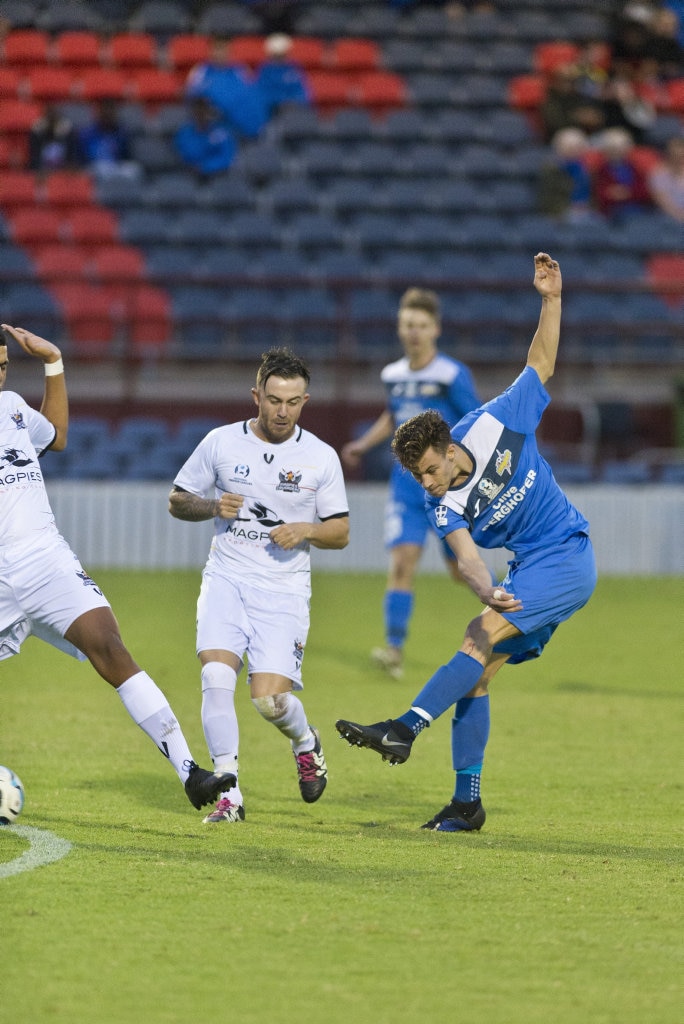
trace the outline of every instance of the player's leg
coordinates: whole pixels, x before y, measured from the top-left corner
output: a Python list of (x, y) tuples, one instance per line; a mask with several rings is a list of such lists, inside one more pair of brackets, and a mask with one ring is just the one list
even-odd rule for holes
[(388, 571), (383, 606), (385, 644), (384, 648), (374, 648), (371, 653), (372, 660), (394, 678), (399, 679), (403, 674), (403, 649), (407, 638), (414, 605), (414, 581), (427, 535), (428, 523), (424, 508), (424, 496), (421, 488), (409, 473), (402, 470), (393, 472), (390, 484), (391, 493), (385, 512), (385, 544), (389, 553)]
[(297, 770), (300, 793), (305, 802), (314, 802), (321, 796), (327, 783), (327, 768), (318, 732), (309, 722), (303, 703), (293, 690), (302, 690), (301, 669), (309, 627), (309, 601), (303, 596), (283, 594), (266, 594), (253, 588), (248, 594), (249, 614), (252, 632), (248, 654), (250, 693), (255, 708), (264, 719), (272, 724), (290, 741)]
[(123, 643), (117, 622), (109, 605), (90, 609), (77, 617), (64, 633), (66, 639), (85, 654), (97, 672), (114, 687), (125, 708), (136, 723), (152, 740), (165, 757), (171, 762), (191, 801), (197, 808), (212, 801), (225, 785), (230, 784), (234, 777), (227, 773), (212, 773), (200, 768), (194, 760), (182, 730), (164, 694), (147, 673), (136, 663)]
[(490, 730), (489, 682), (508, 659), (509, 655), (493, 653), (478, 683), (470, 693), (457, 701), (453, 718), (451, 739), (453, 768), (456, 773), (454, 793), (449, 803), (421, 827), (426, 829), (451, 832), (466, 831), (478, 831), (484, 823), (486, 815), (480, 796), (480, 784), (485, 752)]
[(201, 666), (202, 705), (201, 716), (204, 735), (215, 770), (229, 772), (235, 777), (235, 784), (229, 789), (222, 791), (213, 811), (204, 818), (204, 823), (215, 824), (242, 821), (245, 817), (244, 799), (239, 784), (239, 728), (235, 704), (237, 678), (242, 666), (241, 654), (248, 644), (248, 625), (238, 587), (234, 583), (215, 572), (204, 571), (197, 607), (197, 651)]
[(414, 739), (427, 726), (461, 698), (469, 694), (479, 681), (489, 660), (494, 644), (508, 637), (517, 635), (519, 631), (497, 612), (488, 608), (469, 624), (462, 647), (453, 658), (434, 673), (414, 700), (409, 710), (397, 718), (366, 726), (340, 719), (335, 726), (341, 734), (351, 745), (367, 746), (379, 753), (393, 764), (402, 763), (408, 759)]

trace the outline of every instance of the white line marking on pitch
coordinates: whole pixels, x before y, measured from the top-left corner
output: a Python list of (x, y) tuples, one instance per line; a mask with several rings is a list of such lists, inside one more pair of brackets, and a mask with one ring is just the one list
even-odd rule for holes
[(0, 834), (17, 835), (29, 842), (29, 849), (11, 861), (0, 863), (0, 878), (6, 877), (39, 867), (58, 860), (66, 856), (72, 847), (72, 843), (47, 830), (43, 830), (31, 826), (13, 825), (0, 828)]

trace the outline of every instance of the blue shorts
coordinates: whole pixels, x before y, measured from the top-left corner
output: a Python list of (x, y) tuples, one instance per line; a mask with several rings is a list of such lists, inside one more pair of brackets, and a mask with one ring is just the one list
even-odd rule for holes
[[(396, 465), (390, 479), (390, 493), (385, 512), (385, 546), (389, 549), (401, 544), (414, 544), (420, 547), (425, 545), (428, 531), (435, 532), (427, 516), (425, 505), (425, 492), (421, 486), (408, 471)], [(444, 557), (453, 561), (455, 557), (445, 540), (439, 538)]]
[(523, 610), (502, 615), (523, 634), (495, 644), (494, 653), (510, 653), (509, 664), (515, 664), (538, 657), (560, 623), (566, 620), (587, 603), (595, 588), (597, 575), (593, 549), (587, 534), (574, 534), (562, 544), (509, 563), (509, 571), (501, 586), (522, 602)]

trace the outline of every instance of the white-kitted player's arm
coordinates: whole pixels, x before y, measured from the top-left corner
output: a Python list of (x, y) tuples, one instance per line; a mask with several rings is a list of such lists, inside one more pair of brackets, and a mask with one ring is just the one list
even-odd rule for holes
[(287, 523), (278, 526), (271, 530), (270, 540), (285, 550), (290, 550), (306, 542), (319, 549), (341, 549), (347, 546), (349, 539), (349, 516), (346, 514), (341, 516), (334, 516), (325, 520), (312, 523), (305, 522)]
[(49, 448), (59, 451), (66, 449), (68, 431), (69, 413), (68, 400), (61, 351), (54, 343), (42, 338), (23, 328), (2, 324), (2, 329), (6, 335), (16, 341), (27, 354), (42, 360), (45, 368), (44, 393), (40, 411), (55, 428), (55, 438)]

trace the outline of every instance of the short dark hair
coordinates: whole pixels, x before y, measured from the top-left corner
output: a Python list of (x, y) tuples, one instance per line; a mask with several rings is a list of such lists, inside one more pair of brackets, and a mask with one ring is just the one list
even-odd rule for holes
[(400, 300), (399, 307), (399, 311), (407, 309), (416, 309), (427, 313), (437, 321), (440, 321), (440, 302), (437, 294), (433, 291), (416, 287), (412, 287), (405, 291)]
[(412, 472), (430, 446), (440, 454), (445, 454), (452, 441), (449, 425), (436, 410), (427, 410), (407, 420), (397, 428), (392, 441), (392, 451), (402, 466)]
[(310, 381), (310, 372), (305, 362), (287, 347), (273, 347), (263, 354), (257, 372), (256, 382), (258, 387), (264, 387), (270, 376), (275, 375), (287, 379), (300, 377), (304, 379), (307, 387)]

